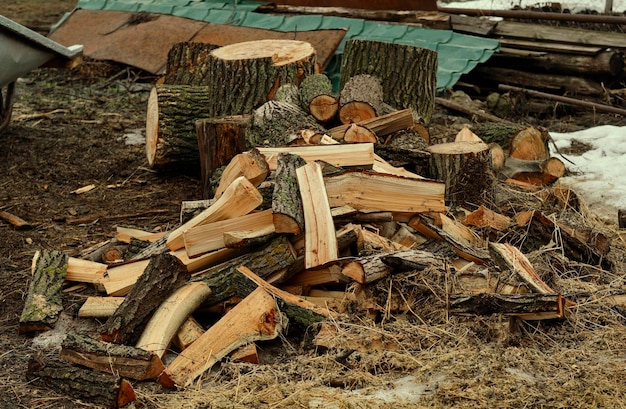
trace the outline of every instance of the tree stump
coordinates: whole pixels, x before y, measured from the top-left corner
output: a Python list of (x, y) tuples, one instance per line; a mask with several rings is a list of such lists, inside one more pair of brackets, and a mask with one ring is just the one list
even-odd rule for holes
[(195, 173), (199, 167), (198, 140), (195, 123), (196, 119), (211, 118), (207, 112), (206, 107), (210, 99), (208, 92), (208, 87), (201, 87), (181, 85), (156, 85), (152, 90), (148, 100), (146, 122), (146, 153), (149, 165), (157, 169), (186, 169)]
[(208, 62), (211, 75), (208, 94), (210, 99), (205, 108), (210, 117), (215, 117), (229, 115), (247, 114), (267, 101), (272, 99), (279, 87), (284, 84), (292, 84), (299, 85), (303, 78), (315, 72), (316, 55), (312, 45), (306, 42), (289, 40), (261, 40), (238, 43), (222, 47), (212, 51)]
[(211, 78), (207, 62), (209, 57), (210, 52), (219, 47), (218, 46), (206, 43), (190, 42), (181, 42), (173, 45), (168, 54), (167, 61), (166, 72), (164, 80), (164, 84), (189, 85), (208, 85)]
[(446, 188), (445, 199), (450, 206), (459, 206), (470, 205), (473, 209), (491, 198), (494, 179), (490, 165), (489, 146), (482, 142), (453, 142), (428, 146), (426, 150), (431, 153), (430, 167), (431, 177), (445, 182)]
[(335, 117), (338, 109), (338, 102), (332, 93), (332, 86), (331, 82), (325, 74), (314, 74), (305, 78), (300, 85), (300, 103), (303, 109), (308, 112), (320, 122), (324, 123), (329, 121)]
[(381, 79), (383, 89), (384, 101), (396, 109), (411, 108), (428, 124), (434, 109), (436, 85), (437, 61), (438, 52), (428, 49), (407, 45), (356, 39), (347, 41), (342, 61), (341, 72), (341, 80), (342, 88), (352, 76), (363, 74), (367, 74), (375, 76)]
[(339, 119), (344, 124), (354, 123), (374, 118), (383, 114), (384, 110), (383, 101), (383, 88), (380, 79), (371, 75), (356, 75), (348, 80), (343, 87), (340, 93), (339, 104)]

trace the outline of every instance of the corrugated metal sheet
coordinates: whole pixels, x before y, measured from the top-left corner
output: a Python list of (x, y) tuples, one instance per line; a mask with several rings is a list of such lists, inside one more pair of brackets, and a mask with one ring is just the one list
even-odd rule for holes
[(287, 32), (322, 29), (333, 29), (344, 28), (348, 30), (343, 42), (339, 46), (333, 60), (326, 69), (326, 73), (337, 83), (341, 56), (346, 40), (358, 38), (413, 45), (438, 51), (437, 91), (442, 91), (454, 85), (462, 75), (470, 72), (478, 64), (486, 61), (500, 48), (497, 40), (465, 35), (445, 30), (436, 30), (400, 24), (389, 24), (358, 19), (317, 15), (295, 16), (281, 16), (257, 13), (253, 11), (260, 5), (265, 3), (247, 0), (230, 2), (207, 0), (178, 1), (174, 0), (79, 0), (77, 8), (97, 10), (115, 10), (139, 12), (166, 13), (212, 23), (273, 30)]

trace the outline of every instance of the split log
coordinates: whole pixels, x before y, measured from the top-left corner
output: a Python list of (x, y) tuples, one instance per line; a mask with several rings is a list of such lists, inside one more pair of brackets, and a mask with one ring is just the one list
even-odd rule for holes
[(141, 336), (136, 344), (137, 348), (144, 350), (159, 357), (163, 357), (167, 351), (170, 343), (187, 318), (206, 300), (211, 293), (210, 288), (203, 282), (191, 282), (179, 288), (168, 297), (158, 308), (154, 313), (146, 325)]
[(334, 224), (331, 213), (320, 164), (313, 162), (296, 169), (296, 175), (303, 207), (305, 226), (305, 240), (306, 244), (305, 263), (306, 268), (315, 267), (337, 259), (338, 253)]
[(343, 136), (344, 143), (378, 143), (378, 139), (375, 133), (363, 126), (353, 123), (346, 131)]
[(49, 359), (45, 361), (40, 357), (34, 357), (29, 361), (26, 376), (33, 384), (47, 387), (59, 393), (63, 394), (95, 404), (101, 405), (107, 408), (122, 408), (136, 399), (135, 392), (130, 382), (115, 375), (95, 372), (89, 369), (69, 365), (61, 361)]
[(139, 278), (114, 315), (107, 320), (101, 333), (102, 341), (117, 343), (123, 343), (129, 340), (134, 340), (139, 336), (139, 332), (157, 307), (169, 296), (171, 292), (182, 286), (191, 276), (175, 256), (165, 253), (152, 257), (145, 271)]
[(214, 199), (219, 199), (229, 185), (236, 179), (241, 176), (246, 177), (256, 188), (265, 180), (269, 173), (269, 167), (264, 158), (255, 147), (249, 151), (237, 155), (231, 160), (222, 173), (219, 184), (215, 192)]
[(294, 286), (299, 287), (306, 286), (308, 287), (313, 286), (335, 284), (347, 284), (351, 282), (351, 277), (348, 276), (342, 273), (342, 269), (341, 265), (343, 262), (327, 266), (299, 271), (291, 277), (284, 283), (288, 286)]
[(467, 215), (462, 223), (468, 226), (473, 226), (492, 229), (498, 231), (504, 231), (513, 223), (509, 217), (493, 211), (481, 205), (478, 209)]
[(181, 326), (172, 340), (172, 343), (181, 351), (183, 351), (199, 338), (205, 331), (203, 327), (192, 317), (194, 316), (189, 316)]
[(445, 182), (446, 190), (445, 196), (446, 202), (453, 206), (464, 206), (468, 204), (475, 207), (486, 201), (491, 201), (493, 184), (495, 180), (491, 171), (488, 146), (481, 142), (455, 142), (432, 145), (425, 149), (431, 154), (430, 168), (431, 177)]
[(286, 153), (278, 154), (275, 178), (276, 181), (272, 197), (272, 214), (274, 227), (277, 233), (285, 233), (300, 234), (304, 229), (304, 212), (296, 174), (296, 170), (306, 164), (306, 161), (297, 155)]
[(246, 214), (258, 207), (262, 202), (263, 198), (258, 191), (245, 177), (241, 176), (231, 183), (220, 198), (208, 208), (187, 222), (171, 232), (168, 237), (166, 244), (169, 249), (174, 251), (184, 247), (184, 242), (183, 233), (187, 230), (193, 227), (239, 216)]
[(230, 358), (233, 362), (244, 362), (252, 364), (259, 364), (260, 362), (257, 350), (256, 343), (250, 343), (240, 347), (231, 353)]
[(515, 316), (524, 319), (533, 319), (533, 317), (541, 319), (556, 318), (563, 318), (565, 303), (563, 296), (559, 294), (536, 294), (532, 293), (522, 294), (495, 294), (483, 293), (470, 295), (466, 294), (451, 295), (449, 301), (449, 312), (455, 314), (489, 315), (494, 314), (501, 314), (509, 316)]
[(143, 260), (130, 262), (113, 267), (110, 267), (107, 271), (107, 276), (100, 280), (100, 284), (108, 295), (113, 296), (125, 296), (132, 288), (138, 279), (144, 272), (148, 266), (150, 261), (148, 258)]
[(69, 332), (63, 342), (59, 358), (63, 360), (75, 363), (98, 371), (136, 380), (155, 379), (165, 368), (159, 356), (148, 351), (130, 346), (112, 344), (93, 339), (87, 336)]
[(210, 43), (192, 42), (181, 42), (173, 45), (168, 52), (164, 83), (168, 84), (198, 86), (208, 86), (211, 80), (211, 74), (207, 62), (211, 51), (219, 47)]
[(77, 316), (80, 318), (108, 318), (114, 314), (124, 300), (124, 297), (87, 297), (87, 298), (79, 310)]
[(339, 102), (339, 119), (344, 124), (348, 124), (367, 120), (383, 114), (383, 89), (380, 78), (370, 75), (361, 74), (350, 77), (344, 84), (340, 93)]
[[(197, 119), (209, 118), (213, 117), (207, 112), (206, 107), (210, 99), (207, 87), (198, 87), (179, 85), (155, 85), (152, 89), (148, 99), (146, 122), (146, 155), (150, 166), (159, 169), (186, 169), (190, 171), (197, 170), (199, 162), (198, 140), (195, 123)], [(191, 111), (194, 115), (190, 116)]]
[(197, 143), (199, 151), (200, 169), (202, 192), (202, 197), (205, 198), (212, 196), (210, 185), (210, 179), (215, 170), (227, 164), (236, 155), (246, 150), (246, 129), (249, 124), (250, 117), (245, 115), (237, 115), (214, 118), (199, 119), (195, 122), (195, 126), (197, 137)]
[(365, 144), (347, 145), (307, 146), (280, 147), (270, 148), (259, 148), (259, 150), (265, 157), (271, 171), (277, 170), (277, 158), (280, 153), (290, 153), (302, 157), (306, 162), (317, 161), (323, 161), (335, 166), (342, 167), (356, 167), (371, 168), (375, 161), (373, 144), (363, 143)]
[(243, 248), (241, 247), (255, 248), (266, 244), (271, 240), (276, 237), (275, 228), (272, 222), (271, 222), (259, 229), (255, 228), (255, 229), (239, 231), (229, 231), (223, 233), (223, 237), (224, 243), (227, 248)]
[(542, 294), (553, 294), (556, 292), (551, 288), (538, 276), (529, 260), (515, 247), (507, 243), (489, 243), (489, 249), (492, 259), (497, 264), (505, 271), (509, 271), (515, 274), (532, 289), (536, 292)]
[(299, 106), (285, 102), (272, 100), (265, 103), (255, 110), (251, 118), (251, 122), (246, 132), (246, 138), (249, 146), (284, 146), (303, 138), (305, 132), (312, 132), (313, 140), (320, 140), (326, 131), (316, 120), (314, 117), (302, 110)]
[(300, 103), (303, 109), (308, 112), (318, 121), (324, 123), (329, 121), (336, 116), (338, 109), (338, 101), (333, 95), (331, 82), (325, 74), (312, 74), (303, 79), (299, 87), (300, 97)]
[(229, 353), (241, 346), (259, 340), (268, 340), (276, 338), (286, 326), (286, 320), (278, 308), (274, 299), (262, 288), (258, 288), (233, 308), (226, 315), (210, 328), (171, 363), (159, 377), (159, 383), (166, 388), (186, 387)]
[(247, 248), (239, 248), (235, 249), (229, 248), (224, 248), (209, 252), (193, 258), (188, 257), (186, 253), (186, 249), (183, 248), (169, 253), (173, 255), (184, 265), (188, 272), (195, 274), (200, 271), (235, 258), (249, 251)]
[(183, 224), (190, 220), (209, 207), (217, 201), (213, 199), (201, 199), (197, 200), (182, 201), (181, 204), (180, 216), (179, 220), (180, 224)]
[(357, 171), (347, 171), (342, 174), (325, 178), (325, 184), (330, 206), (335, 207), (348, 205), (362, 212), (369, 212), (386, 211), (416, 213), (421, 212), (445, 212), (444, 197), (445, 184), (430, 180), (411, 179), (398, 176)]
[[(411, 128), (414, 124), (413, 115), (411, 109), (402, 109), (404, 110), (395, 111), (379, 116), (365, 120), (359, 121), (355, 123), (368, 129), (380, 137), (382, 137), (404, 129)], [(334, 139), (339, 140), (343, 139), (346, 132), (351, 126), (351, 124), (345, 124), (329, 129), (329, 135)]]
[(32, 276), (24, 306), (19, 321), (19, 334), (51, 330), (54, 326), (60, 314), (63, 310), (61, 291), (65, 279), (68, 266), (68, 256), (58, 251), (37, 251), (33, 258), (32, 269)]
[[(315, 72), (316, 54), (311, 44), (302, 41), (273, 39), (237, 43), (218, 48), (211, 52), (209, 61), (211, 76), (208, 93), (210, 100), (204, 110), (212, 117), (246, 114), (272, 99), (278, 88), (284, 84), (292, 84), (299, 85), (303, 78)], [(233, 84), (233, 86), (224, 86), (224, 84)]]
[(345, 84), (350, 78), (360, 74), (367, 74), (375, 76), (381, 79), (383, 90), (384, 101), (397, 109), (411, 108), (428, 124), (434, 110), (436, 83), (437, 59), (437, 52), (424, 48), (407, 45), (358, 39), (347, 40), (342, 60), (341, 79), (341, 84)]
[(509, 142), (509, 156), (516, 159), (531, 161), (544, 161), (550, 158), (550, 151), (548, 145), (550, 138), (550, 136), (545, 128), (538, 128), (531, 126), (525, 128), (519, 129), (512, 137)]
[(565, 175), (566, 171), (565, 165), (560, 159), (553, 157), (543, 160), (523, 160), (510, 157), (505, 160), (504, 167), (500, 172), (508, 179), (512, 179), (540, 186), (549, 185)]
[(357, 283), (364, 284), (371, 283), (386, 277), (396, 271), (421, 271), (431, 268), (437, 269), (444, 274), (445, 270), (442, 260), (435, 257), (432, 253), (419, 250), (404, 250), (387, 253), (383, 253), (359, 258), (348, 263), (342, 268), (342, 273), (354, 279)]

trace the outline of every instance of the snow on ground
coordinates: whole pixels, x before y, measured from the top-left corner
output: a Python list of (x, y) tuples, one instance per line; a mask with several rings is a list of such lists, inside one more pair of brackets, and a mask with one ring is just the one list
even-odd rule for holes
[[(617, 219), (617, 209), (626, 209), (626, 127), (606, 125), (570, 133), (549, 132), (560, 152), (572, 146), (574, 140), (591, 146), (591, 150), (578, 155), (562, 155), (574, 164), (562, 159), (572, 175), (560, 179), (561, 183), (571, 187), (582, 196), (594, 212), (604, 219), (616, 223)], [(552, 155), (560, 158), (559, 154), (552, 148)]]
[[(516, 6), (525, 7), (549, 3), (549, 1), (525, 0), (471, 0), (467, 1), (454, 1), (452, 2), (438, 1), (439, 7), (462, 8), (496, 10), (509, 10)], [(604, 12), (605, 0), (564, 0), (559, 2), (563, 8), (567, 8), (573, 12), (577, 12), (583, 10), (594, 10), (600, 12)], [(626, 0), (613, 0), (613, 10), (616, 12), (622, 12), (626, 10)]]

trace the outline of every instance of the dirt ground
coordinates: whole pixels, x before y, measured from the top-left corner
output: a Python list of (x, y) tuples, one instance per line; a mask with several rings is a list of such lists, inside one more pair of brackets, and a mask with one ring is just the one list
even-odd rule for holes
[[(505, 330), (506, 324), (494, 319), (463, 320), (446, 316), (445, 311), (426, 308), (412, 317), (390, 319), (375, 326), (350, 322), (344, 328), (361, 333), (374, 332), (399, 341), (400, 350), (368, 354), (357, 352), (345, 357), (317, 352), (301, 337), (262, 344), (263, 365), (225, 363), (186, 391), (168, 392), (151, 382), (135, 384), (138, 397), (132, 408), (237, 408), (254, 407), (349, 408), (408, 407), (515, 408), (626, 408), (626, 317), (624, 308), (607, 306), (597, 300), (579, 304), (573, 317), (554, 323), (524, 323), (515, 335)], [(18, 82), (12, 123), (0, 137), (0, 209), (26, 219), (33, 228), (19, 231), (0, 221), (0, 408), (71, 408), (98, 407), (31, 385), (25, 375), (29, 358), (40, 351), (29, 336), (18, 335), (18, 322), (28, 287), (32, 257), (37, 250), (59, 250), (71, 256), (81, 256), (83, 251), (114, 236), (116, 225), (131, 226), (150, 231), (165, 231), (175, 227), (182, 201), (200, 198), (200, 182), (196, 175), (160, 174), (149, 169), (142, 144), (132, 144), (134, 136), (144, 127), (147, 96), (153, 79), (125, 67), (87, 62), (79, 70), (37, 69)], [(1, 14), (42, 32), (73, 7), (75, 0), (22, 0), (5, 2)], [(565, 292), (608, 295), (626, 287), (624, 277), (618, 272), (596, 272), (595, 278), (582, 279), (571, 271), (555, 280)], [(620, 117), (576, 116), (546, 119), (540, 123), (558, 131), (608, 123), (619, 123)], [(88, 289), (65, 294), (66, 312), (72, 313), (90, 293)], [(464, 121), (439, 112), (439, 125), (452, 126)], [(74, 194), (75, 189), (94, 184), (95, 188), (84, 194)], [(424, 286), (405, 276), (407, 288)]]

